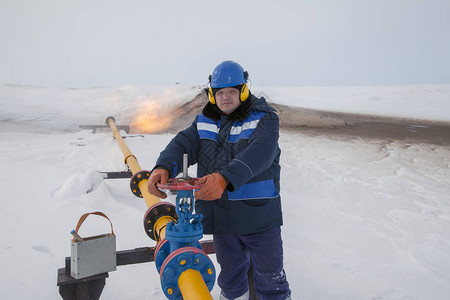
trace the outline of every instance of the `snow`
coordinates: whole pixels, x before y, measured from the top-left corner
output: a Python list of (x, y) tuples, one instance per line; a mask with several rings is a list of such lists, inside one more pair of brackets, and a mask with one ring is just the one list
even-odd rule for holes
[[(280, 137), (282, 175), (281, 179), (284, 219), (283, 234), (286, 272), (295, 299), (422, 299), (445, 300), (450, 293), (450, 149), (449, 142), (439, 144), (338, 135), (316, 134), (282, 130)], [(111, 218), (117, 238), (117, 250), (124, 250), (155, 245), (143, 231), (142, 219), (147, 208), (145, 202), (131, 193), (128, 179), (103, 179), (99, 171), (124, 171), (123, 155), (109, 131), (80, 130), (77, 125), (104, 124), (106, 116), (114, 116), (117, 124), (130, 124), (145, 103), (163, 103), (159, 110), (166, 112), (192, 99), (199, 91), (199, 87), (174, 86), (166, 87), (137, 86), (84, 88), (38, 87), (0, 85), (0, 185), (2, 193), (0, 261), (3, 268), (0, 280), (2, 299), (60, 299), (56, 285), (57, 269), (64, 267), (64, 258), (70, 255), (70, 233), (84, 212), (101, 211)], [(418, 85), (413, 86), (361, 87), (256, 87), (251, 90), (264, 94), (276, 103), (313, 109), (450, 122), (450, 85)], [(108, 276), (102, 299), (164, 299), (154, 262), (120, 267)], [(151, 169), (159, 153), (172, 138), (174, 134), (128, 134), (123, 133), (127, 144), (143, 169)], [(90, 216), (79, 231), (82, 236), (101, 234), (110, 230), (108, 221), (96, 216)], [(212, 295), (217, 300), (220, 291), (216, 283)], [(194, 176), (195, 167), (188, 171)]]
[(410, 85), (408, 86), (354, 86), (350, 87), (346, 86), (322, 87), (270, 87), (256, 88), (256, 91), (260, 91), (264, 94), (273, 98), (276, 103), (305, 108), (348, 113), (367, 114), (369, 115), (374, 114), (384, 116), (406, 118), (411, 118), (446, 121), (450, 120), (450, 115), (447, 110), (450, 92), (450, 85)]

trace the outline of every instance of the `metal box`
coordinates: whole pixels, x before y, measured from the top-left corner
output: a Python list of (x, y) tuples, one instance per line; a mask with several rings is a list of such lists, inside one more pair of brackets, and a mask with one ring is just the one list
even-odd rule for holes
[(96, 236), (84, 238), (84, 241), (71, 241), (71, 276), (77, 279), (85, 278), (91, 276), (116, 270), (117, 266), (116, 253), (116, 236), (113, 234), (105, 234)]
[[(71, 242), (71, 276), (76, 279), (80, 279), (116, 270), (117, 263), (116, 254), (116, 235), (114, 234), (112, 222), (103, 212), (94, 212), (86, 213), (80, 217), (76, 229), (71, 232), (74, 237)], [(109, 222), (111, 226), (111, 233), (100, 235), (83, 238), (77, 234), (80, 228), (80, 227), (89, 215), (97, 215), (106, 218)]]

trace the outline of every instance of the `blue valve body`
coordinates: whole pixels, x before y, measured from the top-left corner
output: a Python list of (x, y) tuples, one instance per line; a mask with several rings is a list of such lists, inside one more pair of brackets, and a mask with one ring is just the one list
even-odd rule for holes
[(203, 227), (201, 223), (202, 215), (193, 213), (194, 209), (194, 199), (193, 190), (179, 190), (176, 199), (176, 212), (178, 216), (177, 222), (171, 222), (167, 224), (164, 240), (160, 242), (155, 252), (155, 264), (161, 277), (161, 284), (164, 293), (168, 299), (180, 299), (181, 293), (178, 287), (178, 279), (182, 272), (188, 269), (193, 269), (200, 272), (205, 283), (210, 291), (213, 289), (215, 278), (215, 270), (214, 265), (203, 250), (199, 241), (203, 236)]

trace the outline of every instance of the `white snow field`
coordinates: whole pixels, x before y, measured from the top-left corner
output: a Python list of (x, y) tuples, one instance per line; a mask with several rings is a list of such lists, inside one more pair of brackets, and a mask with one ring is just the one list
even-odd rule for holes
[[(370, 299), (447, 300), (450, 294), (450, 136), (435, 142), (380, 138), (304, 131), (300, 130), (282, 130), (280, 137), (282, 175), (281, 179), (284, 220), (283, 232), (286, 271), (294, 299), (327, 300), (332, 299), (353, 300)], [(70, 232), (84, 212), (101, 211), (110, 216), (117, 238), (117, 250), (124, 250), (155, 245), (144, 232), (142, 220), (147, 207), (144, 201), (131, 193), (128, 179), (103, 179), (100, 171), (125, 171), (122, 154), (110, 131), (81, 130), (77, 126), (85, 124), (104, 124), (106, 116), (115, 116), (117, 124), (135, 124), (136, 112), (144, 108), (163, 114), (193, 98), (200, 90), (195, 87), (174, 86), (168, 87), (128, 86), (116, 88), (86, 88), (80, 89), (0, 85), (0, 181), (1, 193), (0, 230), (2, 238), (0, 250), (2, 299), (60, 299), (56, 282), (58, 268), (64, 267), (64, 258), (70, 255)], [(265, 94), (275, 103), (312, 109), (435, 121), (448, 124), (450, 120), (450, 85), (371, 87), (260, 87), (253, 90)], [(110, 273), (101, 299), (164, 299), (154, 262), (121, 267)], [(133, 134), (124, 134), (126, 142), (143, 169), (151, 169), (159, 153), (175, 134), (171, 133), (140, 134), (136, 129)], [(108, 232), (109, 224), (103, 219), (92, 215), (82, 226), (79, 234), (86, 236)], [(411, 123), (410, 130), (420, 130), (422, 122)], [(220, 290), (216, 284), (211, 294), (217, 300)], [(188, 171), (195, 177), (195, 166)]]

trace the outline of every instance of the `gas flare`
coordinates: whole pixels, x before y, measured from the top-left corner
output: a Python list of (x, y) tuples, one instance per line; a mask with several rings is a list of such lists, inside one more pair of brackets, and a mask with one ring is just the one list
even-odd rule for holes
[(136, 132), (149, 134), (161, 132), (171, 127), (173, 117), (171, 115), (167, 110), (165, 110), (162, 104), (161, 105), (162, 101), (152, 100), (154, 101), (145, 101), (140, 105), (138, 113), (135, 118), (131, 121), (130, 126), (133, 132)]

